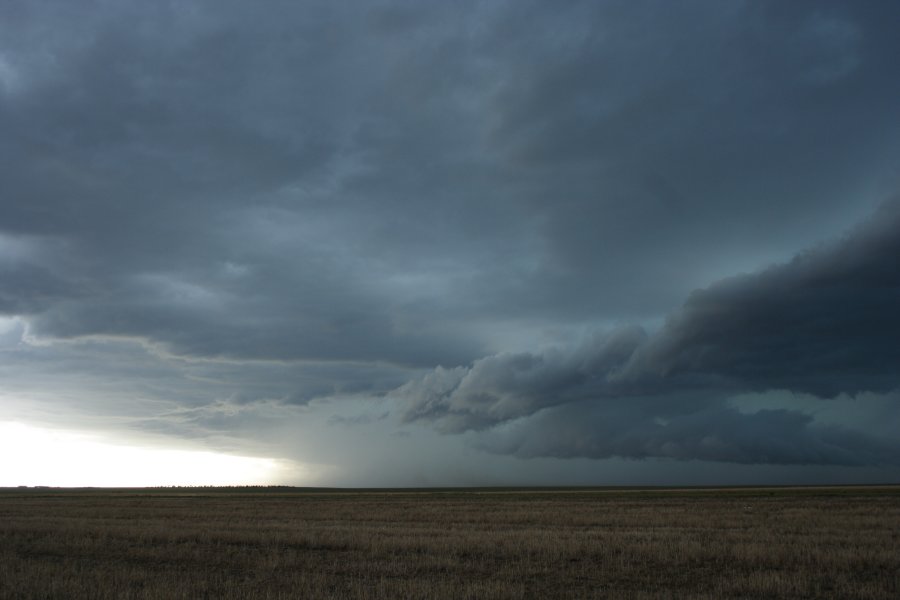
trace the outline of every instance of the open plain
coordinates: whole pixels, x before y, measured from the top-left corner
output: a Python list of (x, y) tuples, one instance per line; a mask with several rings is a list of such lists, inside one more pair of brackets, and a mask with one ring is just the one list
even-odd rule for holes
[(900, 486), (831, 488), (438, 490), (310, 490), (283, 488), (105, 490), (8, 489), (0, 492), (0, 597), (7, 598), (593, 598), (900, 598)]

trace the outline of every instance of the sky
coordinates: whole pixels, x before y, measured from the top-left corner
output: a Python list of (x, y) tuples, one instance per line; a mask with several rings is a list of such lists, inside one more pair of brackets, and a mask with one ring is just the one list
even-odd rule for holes
[(269, 484), (348, 486), (805, 484), (900, 482), (900, 79), (896, 75), (900, 3), (738, 0), (364, 2), (193, 0), (13, 0), (0, 3), (0, 485), (138, 485)]

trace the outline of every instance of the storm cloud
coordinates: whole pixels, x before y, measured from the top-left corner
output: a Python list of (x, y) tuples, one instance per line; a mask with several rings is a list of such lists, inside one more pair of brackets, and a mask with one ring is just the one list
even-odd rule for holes
[(896, 268), (900, 249), (900, 201), (896, 200), (884, 204), (865, 225), (859, 227), (838, 243), (811, 249), (784, 265), (774, 266), (755, 275), (735, 276), (692, 294), (681, 309), (669, 318), (661, 332), (635, 355), (621, 378), (637, 381), (650, 375), (666, 378), (718, 378), (755, 390), (778, 388), (826, 396), (865, 391), (885, 392), (900, 386), (900, 347), (896, 342), (900, 333), (900, 269)]
[[(896, 464), (893, 445), (853, 427), (822, 423), (810, 409), (776, 405), (751, 413), (733, 406), (733, 395), (784, 391), (824, 398), (891, 397), (898, 385), (898, 206), (900, 150), (900, 80), (894, 76), (900, 6), (886, 2), (570, 2), (562, 6), (528, 2), (310, 2), (203, 0), (123, 2), (4, 1), (0, 16), (0, 418), (105, 426), (259, 449), (274, 455), (334, 464), (336, 472), (392, 474), (391, 460), (421, 455), (451, 474), (474, 452), (491, 463), (483, 472), (554, 473), (538, 457), (565, 457), (579, 482), (593, 471), (575, 458), (617, 457), (820, 465)], [(873, 414), (863, 401), (845, 407), (848, 416)], [(406, 483), (430, 468), (408, 466)], [(704, 443), (709, 436), (730, 440), (730, 447)]]
[[(550, 409), (550, 414), (532, 421), (528, 434), (504, 445), (519, 455), (645, 458), (649, 456), (742, 462), (855, 464), (898, 460), (900, 444), (877, 441), (849, 430), (811, 426), (813, 418), (797, 411), (767, 410), (747, 415), (727, 406), (727, 395), (750, 391), (783, 390), (829, 397), (867, 392), (887, 392), (900, 388), (900, 320), (896, 311), (900, 303), (900, 201), (886, 202), (866, 223), (855, 228), (841, 240), (806, 251), (789, 262), (755, 273), (731, 277), (694, 292), (653, 336), (638, 328), (623, 328), (568, 350), (550, 349), (540, 353), (500, 354), (476, 360), (471, 367), (439, 368), (395, 391), (406, 402), (405, 421), (432, 421), (445, 433), (487, 429)], [(578, 404), (581, 410), (556, 410), (556, 406)]]

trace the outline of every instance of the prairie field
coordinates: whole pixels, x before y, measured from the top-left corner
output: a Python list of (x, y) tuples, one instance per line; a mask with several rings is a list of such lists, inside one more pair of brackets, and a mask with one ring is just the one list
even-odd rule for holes
[(492, 490), (376, 490), (362, 491), (273, 489), (7, 490), (0, 492), (0, 598), (112, 598), (121, 599), (222, 598), (785, 598), (900, 598), (900, 487), (887, 487), (640, 490), (578, 489)]

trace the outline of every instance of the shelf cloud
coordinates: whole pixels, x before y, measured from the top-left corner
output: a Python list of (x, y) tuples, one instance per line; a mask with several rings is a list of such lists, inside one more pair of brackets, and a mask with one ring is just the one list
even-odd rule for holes
[(406, 402), (404, 420), (433, 422), (441, 432), (483, 430), (551, 410), (528, 426), (532, 439), (520, 439), (508, 447), (523, 455), (645, 458), (649, 456), (742, 462), (850, 464), (899, 460), (900, 444), (876, 442), (857, 432), (811, 426), (813, 417), (794, 411), (773, 409), (745, 415), (727, 406), (727, 395), (750, 391), (785, 390), (828, 398), (865, 392), (885, 393), (900, 388), (899, 321), (896, 308), (900, 299), (900, 275), (895, 258), (900, 255), (900, 200), (884, 204), (871, 219), (835, 243), (820, 246), (757, 273), (734, 276), (692, 293), (652, 336), (637, 327), (620, 329), (567, 350), (555, 348), (539, 353), (502, 353), (477, 360), (469, 367), (439, 368), (400, 387), (395, 394)]

